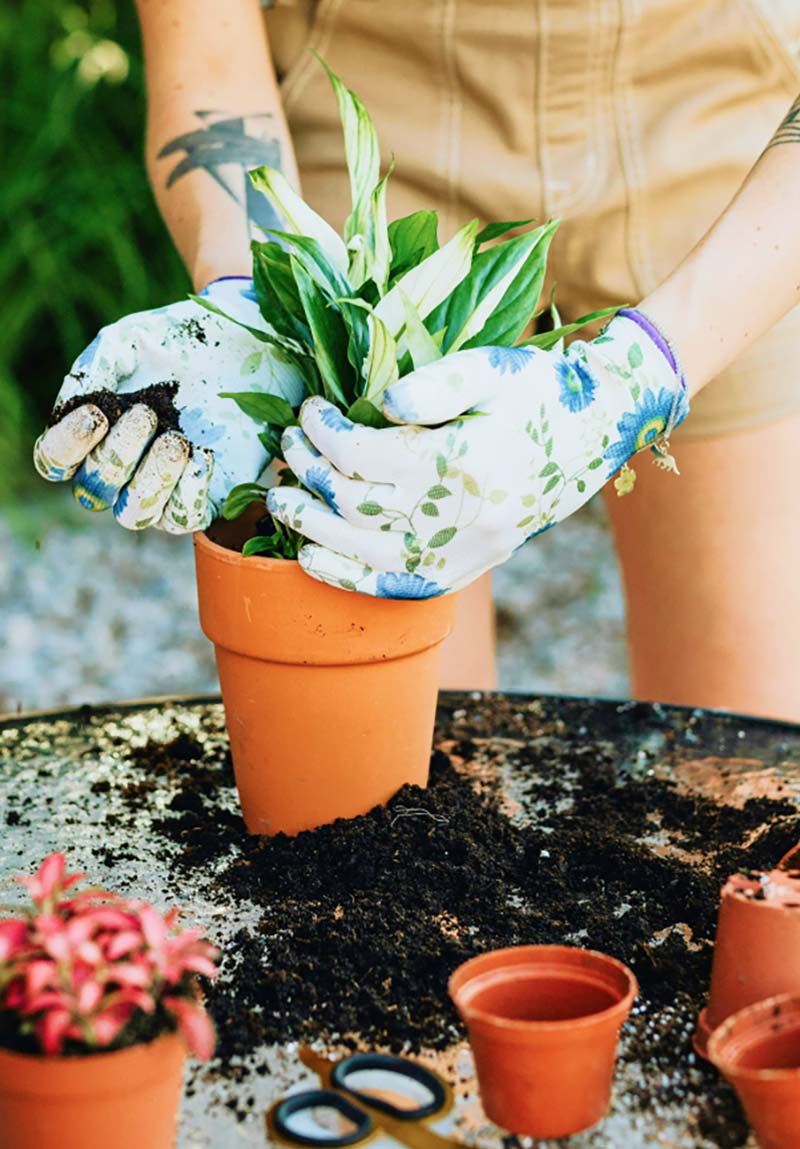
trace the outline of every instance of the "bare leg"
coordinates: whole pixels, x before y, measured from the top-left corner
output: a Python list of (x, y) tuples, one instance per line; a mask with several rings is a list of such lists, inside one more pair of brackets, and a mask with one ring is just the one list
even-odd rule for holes
[(495, 660), (495, 619), (490, 575), (485, 575), (458, 594), (458, 611), (456, 629), (444, 644), (441, 677), (442, 689), (467, 690), (495, 690), (497, 682)]
[(800, 415), (780, 422), (709, 440), (674, 440), (673, 447), (681, 472), (680, 478), (661, 473), (644, 453), (634, 461), (638, 477), (634, 493), (619, 500), (612, 487), (606, 493), (625, 584), (633, 694), (636, 698), (724, 709), (800, 721), (800, 507), (797, 462), (800, 439)]

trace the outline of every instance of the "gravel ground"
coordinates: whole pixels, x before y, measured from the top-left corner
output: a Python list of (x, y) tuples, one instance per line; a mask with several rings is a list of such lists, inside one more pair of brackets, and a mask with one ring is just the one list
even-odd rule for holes
[[(154, 532), (134, 534), (118, 528), (109, 515), (91, 516), (78, 510), (60, 489), (0, 512), (0, 712), (216, 690), (216, 677), (211, 648), (198, 626), (191, 542)], [(500, 645), (500, 684), (503, 689), (611, 697), (627, 694), (623, 630), (623, 610), (618, 575), (600, 501), (594, 504), (527, 547), (496, 574)]]

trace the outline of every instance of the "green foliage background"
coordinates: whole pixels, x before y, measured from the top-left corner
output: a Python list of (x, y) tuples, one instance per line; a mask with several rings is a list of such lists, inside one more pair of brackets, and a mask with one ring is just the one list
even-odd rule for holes
[(162, 223), (148, 185), (143, 161), (144, 85), (134, 0), (91, 0), (80, 4), (57, 0), (8, 0), (0, 6), (0, 89), (4, 95), (0, 117), (0, 369), (0, 490), (6, 498), (38, 482), (30, 460), (30, 446), (72, 360), (105, 322), (180, 297), (188, 290), (188, 280)]

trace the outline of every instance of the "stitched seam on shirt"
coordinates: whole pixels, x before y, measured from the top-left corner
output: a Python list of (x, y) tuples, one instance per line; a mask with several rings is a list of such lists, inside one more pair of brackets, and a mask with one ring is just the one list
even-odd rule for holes
[(445, 225), (454, 226), (458, 221), (456, 217), (459, 200), (459, 182), (462, 104), (455, 50), (455, 31), (457, 0), (442, 0), (440, 29), (442, 60), (442, 72), (444, 83), (444, 102), (439, 157), (440, 169), (443, 173), (448, 217)]
[(344, 0), (320, 0), (312, 21), (307, 41), (303, 49), (303, 59), (296, 71), (290, 71), (281, 86), (281, 98), (285, 113), (299, 99), (311, 76), (312, 69), (321, 66), (309, 50), (313, 48), (324, 59), (328, 50), (336, 23), (336, 18)]
[[(759, 0), (736, 0), (745, 19), (762, 34), (763, 40), (756, 34), (752, 39), (753, 46), (767, 63), (774, 66), (776, 62), (780, 64), (786, 80), (789, 94), (796, 95), (798, 82), (800, 82), (800, 63), (787, 48), (770, 15)], [(770, 51), (764, 40), (768, 41), (772, 50)]]
[[(613, 82), (614, 121), (626, 199), (625, 222), (625, 247), (628, 269), (635, 291), (640, 297), (646, 294), (644, 280), (655, 281), (655, 273), (643, 223), (643, 158), (634, 121), (633, 95), (628, 66), (624, 63), (628, 49), (626, 27), (628, 0), (617, 0), (619, 30), (616, 43)], [(633, 7), (638, 7), (638, 0), (632, 0)]]

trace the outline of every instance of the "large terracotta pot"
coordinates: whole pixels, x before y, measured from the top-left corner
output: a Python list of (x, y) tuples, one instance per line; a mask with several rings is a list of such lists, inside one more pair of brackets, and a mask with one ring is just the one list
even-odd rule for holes
[(726, 883), (722, 891), (714, 953), (708, 1005), (700, 1014), (694, 1041), (696, 1052), (705, 1057), (710, 1034), (732, 1014), (763, 999), (784, 993), (800, 993), (800, 879), (791, 873), (778, 869), (754, 879), (735, 874)]
[(516, 1134), (545, 1139), (569, 1136), (595, 1125), (606, 1113), (610, 1102), (619, 1032), (630, 1011), (638, 990), (636, 978), (624, 964), (599, 952), (558, 945), (530, 945), (492, 951), (463, 963), (450, 978), (449, 992), (468, 1029), (484, 1109), (491, 1121)]
[(175, 1145), (185, 1051), (179, 1036), (167, 1034), (153, 1042), (110, 1053), (98, 1053), (83, 1057), (49, 1057), (17, 1054), (0, 1048), (0, 1146), (5, 1149), (171, 1149)]
[(734, 1014), (715, 1030), (708, 1043), (708, 1057), (736, 1089), (761, 1149), (800, 1149), (800, 995), (780, 995), (757, 1003)]
[(353, 817), (389, 800), (406, 783), (427, 785), (437, 695), (441, 643), (454, 626), (455, 602), (452, 596), (413, 602), (376, 599), (326, 586), (308, 577), (294, 561), (247, 557), (199, 533), (194, 539), (202, 630), (214, 643), (236, 780), (246, 825), (250, 833), (296, 833), (344, 817)]

